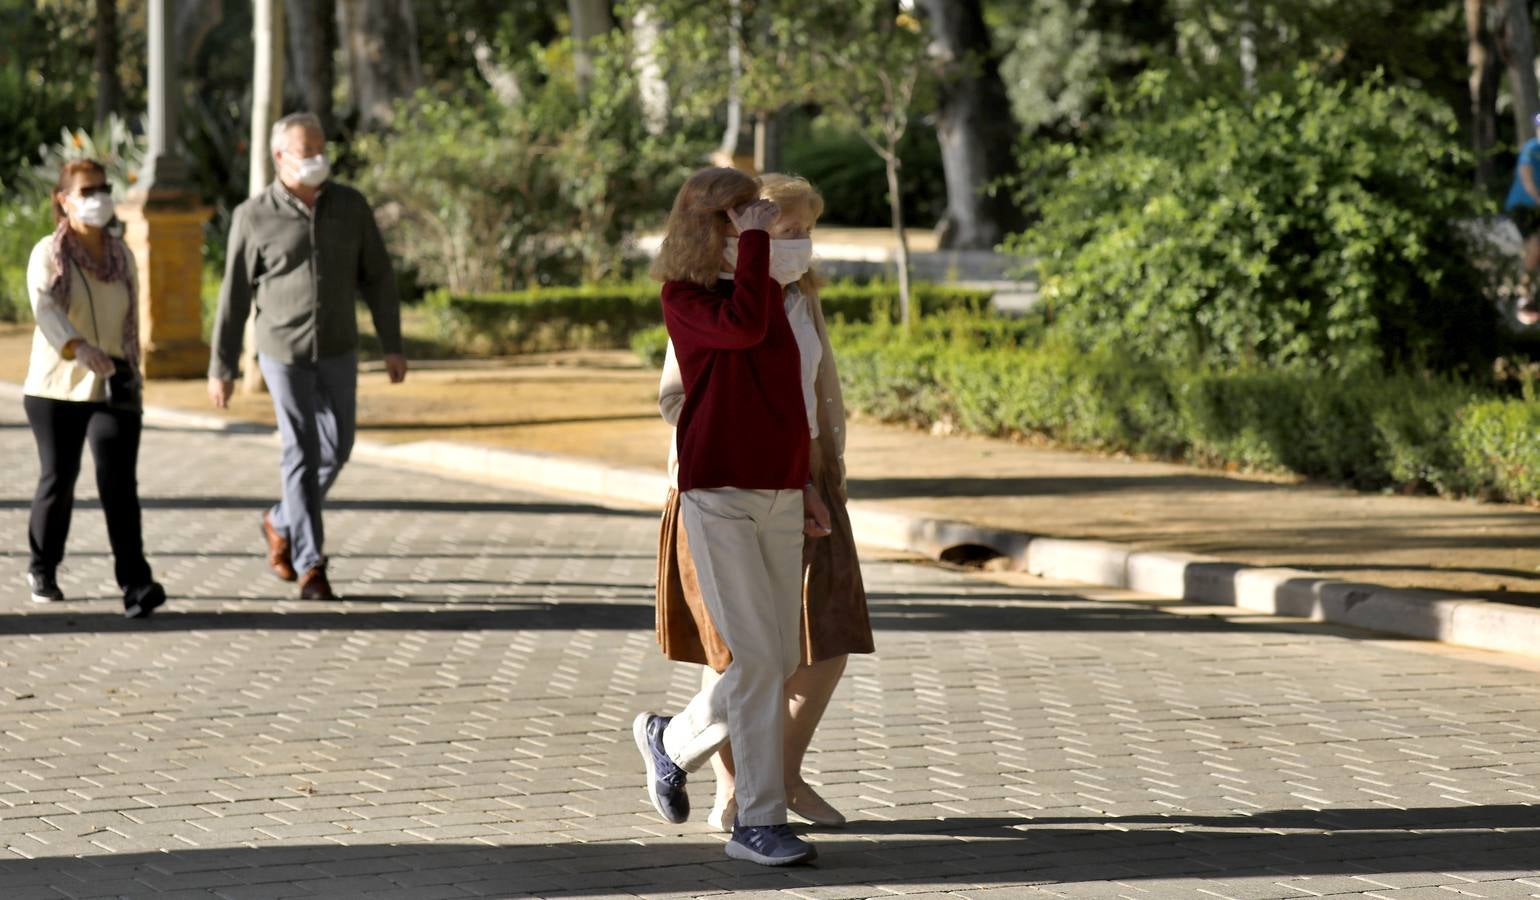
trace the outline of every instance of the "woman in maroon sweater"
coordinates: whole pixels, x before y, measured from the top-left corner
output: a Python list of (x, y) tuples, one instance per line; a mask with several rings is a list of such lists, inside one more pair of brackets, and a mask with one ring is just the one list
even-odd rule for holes
[(782, 754), (784, 682), (800, 664), (802, 534), (828, 534), (830, 513), (809, 483), (809, 435), (796, 340), (786, 316), (781, 288), (770, 276), (771, 244), (767, 229), (778, 216), (775, 204), (758, 199), (758, 181), (734, 169), (712, 168), (694, 174), (678, 192), (652, 275), (661, 281), (664, 318), (679, 361), (686, 397), (677, 428), (681, 513), (705, 604), (733, 659), (719, 680), (702, 690), (673, 718), (642, 712), (633, 723), (633, 733), (647, 769), (649, 797), (668, 822), (685, 822), (690, 811), (684, 781), (731, 738), (736, 761), (738, 816), (725, 852), (731, 857), (773, 866), (809, 861), (817, 852), (787, 826)]

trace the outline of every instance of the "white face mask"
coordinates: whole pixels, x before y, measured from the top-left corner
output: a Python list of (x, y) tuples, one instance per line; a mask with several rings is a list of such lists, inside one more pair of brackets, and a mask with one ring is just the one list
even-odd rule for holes
[(738, 257), (736, 238), (729, 236), (724, 246), (723, 259), (724, 265), (723, 272), (735, 272)]
[(801, 239), (773, 239), (770, 243), (770, 258), (769, 269), (771, 277), (783, 286), (796, 282), (810, 269), (813, 255), (812, 241), (809, 237)]
[(109, 194), (94, 194), (83, 198), (70, 198), (70, 205), (75, 218), (83, 224), (92, 227), (101, 228), (111, 221), (115, 212), (114, 202)]
[(295, 176), (300, 183), (309, 187), (317, 187), (326, 181), (330, 173), (329, 161), (323, 153), (312, 157), (299, 158), (295, 164)]

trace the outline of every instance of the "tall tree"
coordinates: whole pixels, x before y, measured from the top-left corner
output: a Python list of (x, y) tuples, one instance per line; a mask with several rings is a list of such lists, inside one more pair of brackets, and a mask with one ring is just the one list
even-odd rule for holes
[(360, 126), (367, 128), (390, 123), (394, 102), (410, 95), (423, 83), (416, 23), (411, 0), (336, 0), (339, 39), (346, 54), (353, 111)]
[(883, 162), (896, 249), (901, 322), (910, 323), (911, 305), (908, 240), (902, 205), (903, 186), (898, 148), (915, 115), (934, 88), (934, 72), (928, 59), (923, 25), (911, 14), (898, 12), (892, 0), (805, 0), (794, 9), (772, 9), (768, 52), (756, 52), (745, 61), (744, 104), (753, 109), (776, 109), (799, 103), (820, 103), (826, 116), (856, 132)]
[(942, 248), (989, 249), (1022, 223), (1006, 191), (988, 195), (987, 186), (1014, 169), (1013, 155), (1019, 130), (1009, 111), (1010, 103), (1000, 73), (1000, 59), (992, 47), (989, 30), (985, 24), (980, 0), (922, 0), (932, 36), (930, 51), (940, 76), (936, 130), (941, 149), (947, 188), (947, 210), (938, 228)]
[(109, 116), (121, 112), (123, 101), (123, 90), (119, 69), (119, 37), (117, 0), (95, 0), (95, 27), (94, 31), (96, 83), (95, 121), (99, 125), (107, 120)]
[(1493, 155), (1497, 141), (1497, 99), (1501, 76), (1501, 68), (1496, 37), (1489, 25), (1485, 0), (1464, 0), (1468, 47), (1470, 116), (1472, 148), (1476, 161), (1475, 180), (1477, 189), (1486, 192), (1492, 190), (1496, 179)]
[(293, 93), (298, 96), (304, 109), (314, 113), (320, 118), (327, 135), (335, 139), (337, 135), (333, 96), (336, 82), (334, 55), (337, 45), (335, 0), (284, 0), (284, 15), (290, 71), (293, 76)]
[(609, 32), (615, 24), (610, 5), (610, 0), (568, 0), (568, 4), (575, 58), (576, 77), (580, 95), (586, 97), (594, 72), (594, 61), (591, 55), (592, 42)]
[(1540, 110), (1540, 98), (1535, 70), (1536, 57), (1531, 15), (1528, 0), (1496, 0), (1494, 11), (1501, 23), (1498, 29), (1502, 54), (1508, 69), (1513, 112), (1518, 139), (1522, 142), (1535, 132), (1534, 117)]

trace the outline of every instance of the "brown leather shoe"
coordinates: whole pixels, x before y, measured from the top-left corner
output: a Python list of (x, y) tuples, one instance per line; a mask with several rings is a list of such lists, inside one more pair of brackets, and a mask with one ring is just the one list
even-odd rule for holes
[(292, 565), (290, 543), (272, 526), (268, 511), (263, 511), (262, 516), (262, 530), (268, 546), (268, 564), (278, 578), (285, 581), (296, 581), (297, 575)]
[(331, 601), (338, 599), (330, 586), (324, 563), (310, 569), (300, 581), (300, 598), (306, 600)]

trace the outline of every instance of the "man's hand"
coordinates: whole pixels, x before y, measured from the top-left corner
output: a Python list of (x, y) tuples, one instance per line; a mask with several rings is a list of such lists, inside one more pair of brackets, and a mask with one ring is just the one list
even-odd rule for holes
[(109, 377), (115, 372), (115, 366), (109, 355), (99, 348), (81, 340), (74, 348), (75, 358), (78, 363), (98, 376), (103, 377)]
[(772, 201), (761, 199), (753, 201), (738, 208), (727, 210), (727, 214), (733, 225), (741, 232), (752, 230), (767, 230), (779, 218), (780, 210)]
[(804, 510), (805, 511), (803, 533), (810, 537), (818, 538), (827, 536), (833, 532), (830, 512), (823, 499), (811, 484), (803, 488)]
[(210, 376), (207, 385), (209, 398), (214, 407), (221, 409), (227, 409), (234, 390), (234, 381), (229, 379), (221, 379), (215, 376)]
[(406, 357), (402, 354), (385, 354), (384, 361), (390, 383), (395, 384), (402, 383), (406, 377), (408, 366)]

